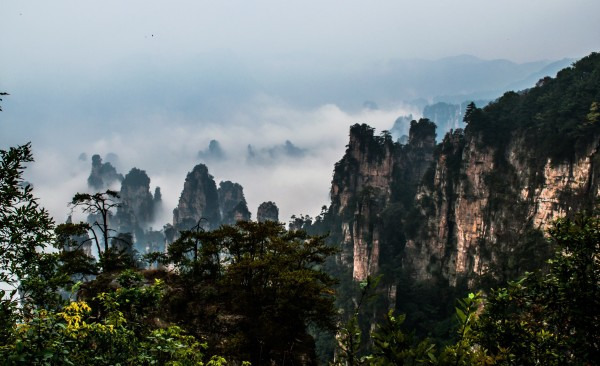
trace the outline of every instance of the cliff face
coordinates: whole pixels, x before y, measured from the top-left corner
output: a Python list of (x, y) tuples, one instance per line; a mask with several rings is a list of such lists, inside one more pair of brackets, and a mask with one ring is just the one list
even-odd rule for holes
[[(353, 280), (363, 280), (369, 275), (378, 274), (383, 262), (402, 270), (415, 282), (440, 281), (450, 286), (473, 285), (476, 279), (488, 276), (490, 280), (501, 281), (513, 278), (526, 271), (537, 269), (552, 252), (542, 237), (552, 221), (571, 212), (589, 208), (600, 194), (599, 180), (600, 176), (600, 137), (596, 137), (584, 152), (574, 160), (557, 163), (546, 156), (532, 163), (528, 156), (539, 156), (540, 152), (532, 149), (515, 133), (507, 147), (501, 150), (483, 144), (479, 134), (464, 133), (461, 129), (448, 134), (434, 152), (433, 134), (417, 137), (413, 131), (409, 144), (403, 146), (376, 139), (369, 128), (353, 126), (346, 155), (336, 166), (331, 192), (332, 202), (328, 213), (333, 239), (341, 243), (341, 264), (352, 267)], [(376, 142), (379, 150), (371, 148)]]
[(219, 184), (218, 194), (220, 215), (221, 215), (221, 224), (234, 224), (238, 221), (246, 221), (250, 220), (251, 215), (247, 207), (247, 204), (243, 192), (243, 188), (240, 184), (229, 181), (224, 181)]
[(377, 273), (379, 264), (381, 234), (386, 225), (383, 215), (385, 208), (392, 202), (398, 201), (401, 190), (415, 190), (417, 184), (430, 162), (435, 142), (435, 126), (427, 120), (411, 123), (409, 145), (402, 145), (393, 142), (390, 135), (374, 136), (374, 130), (366, 125), (353, 125), (350, 130), (350, 140), (345, 155), (335, 168), (331, 192), (331, 204), (328, 214), (333, 222), (332, 235), (340, 239), (342, 252), (341, 262), (352, 266), (353, 279), (362, 280), (371, 274)]
[(120, 195), (122, 202), (117, 214), (119, 219), (121, 228), (119, 231), (124, 232), (133, 232), (138, 228), (144, 228), (152, 222), (154, 218), (154, 200), (150, 190), (150, 179), (144, 170), (133, 168), (125, 177), (121, 184)]
[(552, 251), (543, 234), (554, 219), (585, 209), (591, 209), (599, 196), (600, 130), (600, 55), (593, 54), (559, 73), (556, 79), (546, 78), (534, 88), (519, 93), (509, 92), (483, 109), (468, 105), (465, 114), (466, 129), (450, 131), (439, 145), (435, 145), (435, 126), (425, 119), (411, 122), (409, 142), (405, 146), (392, 142), (388, 135), (374, 136), (373, 129), (365, 125), (351, 126), (349, 143), (343, 159), (336, 164), (331, 191), (331, 201), (326, 220), (332, 242), (340, 244), (341, 253), (337, 261), (344, 267), (351, 268), (353, 280), (364, 280), (368, 275), (384, 273), (390, 295), (406, 290), (397, 286), (414, 286), (419, 283), (434, 284), (439, 287), (461, 288), (496, 283), (515, 278), (524, 272), (539, 268)]
[(133, 246), (140, 252), (145, 253), (148, 247), (155, 247), (159, 250), (164, 250), (164, 238), (157, 240), (158, 234), (148, 230), (154, 221), (157, 210), (160, 209), (161, 201), (160, 188), (156, 187), (154, 197), (150, 191), (150, 179), (144, 170), (133, 168), (125, 177), (121, 183), (121, 188), (119, 194), (121, 203), (117, 210), (115, 218), (119, 233), (130, 234)]
[(416, 281), (426, 281), (441, 277), (452, 287), (462, 282), (472, 286), (476, 277), (487, 276), (501, 281), (513, 278), (527, 270), (532, 270), (539, 266), (550, 251), (541, 237), (552, 221), (571, 212), (589, 208), (600, 193), (597, 182), (600, 172), (595, 162), (600, 159), (598, 151), (600, 140), (597, 136), (580, 155), (571, 161), (554, 162), (548, 157), (537, 158), (543, 163), (531, 161), (528, 157), (535, 156), (540, 157), (540, 153), (526, 144), (520, 131), (511, 136), (508, 146), (500, 150), (483, 144), (479, 134), (457, 133), (447, 136), (442, 145), (440, 153), (432, 168), (434, 173), (429, 182), (425, 182), (418, 191), (416, 205), (423, 219), (419, 232), (407, 241), (405, 252), (406, 264)]
[(189, 230), (202, 218), (206, 220), (205, 228), (210, 229), (218, 227), (220, 223), (219, 202), (216, 185), (212, 175), (209, 174), (207, 167), (203, 164), (199, 164), (187, 175), (177, 208), (173, 210), (173, 225), (176, 230)]

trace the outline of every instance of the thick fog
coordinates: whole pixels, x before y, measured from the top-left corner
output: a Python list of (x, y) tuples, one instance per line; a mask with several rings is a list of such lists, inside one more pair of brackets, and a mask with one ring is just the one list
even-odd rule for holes
[[(230, 180), (241, 184), (254, 219), (259, 203), (271, 200), (279, 204), (281, 221), (287, 221), (292, 214), (318, 214), (321, 206), (329, 203), (328, 194), (334, 163), (342, 157), (348, 137), (348, 129), (351, 123), (365, 121), (381, 130), (390, 128), (397, 116), (419, 112), (402, 105), (390, 110), (365, 110), (350, 114), (333, 105), (325, 105), (315, 109), (303, 110), (265, 100), (257, 100), (252, 108), (240, 110), (226, 121), (190, 120), (183, 117), (158, 115), (143, 116), (143, 124), (136, 123), (139, 114), (130, 121), (120, 117), (120, 123), (137, 128), (108, 133), (101, 137), (89, 136), (75, 140), (49, 132), (42, 138), (33, 141), (36, 162), (27, 169), (27, 180), (32, 183), (42, 202), (57, 219), (64, 219), (68, 211), (66, 205), (75, 192), (90, 190), (86, 183), (91, 167), (91, 156), (96, 153), (105, 158), (110, 153), (119, 155), (111, 159), (118, 171), (124, 174), (134, 167), (146, 170), (151, 179), (151, 190), (160, 185), (166, 209), (156, 225), (172, 222), (172, 213), (182, 189), (186, 174), (198, 163), (205, 163), (216, 181)], [(217, 141), (222, 155), (207, 154), (212, 141)]]

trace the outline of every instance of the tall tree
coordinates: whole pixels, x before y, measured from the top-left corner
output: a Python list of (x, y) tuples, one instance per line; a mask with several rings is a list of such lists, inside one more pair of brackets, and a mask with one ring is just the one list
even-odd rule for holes
[[(117, 192), (110, 190), (103, 192), (99, 192), (94, 194), (82, 193), (76, 193), (73, 198), (70, 204), (72, 209), (79, 208), (85, 213), (89, 215), (89, 219), (93, 220), (92, 224), (81, 223), (77, 225), (81, 228), (88, 229), (92, 236), (91, 239), (95, 243), (103, 270), (108, 271), (116, 269), (123, 260), (130, 262), (127, 257), (128, 251), (115, 244), (122, 243), (125, 247), (131, 246), (132, 242), (127, 242), (122, 235), (117, 235), (117, 231), (110, 227), (110, 220), (113, 215), (113, 210), (117, 209), (121, 205), (120, 198)], [(95, 231), (99, 231), (100, 235)]]
[[(336, 314), (332, 287), (334, 280), (321, 269), (321, 265), (335, 250), (325, 244), (323, 237), (308, 236), (304, 231), (286, 231), (281, 224), (269, 221), (263, 223), (240, 222), (233, 226), (225, 226), (213, 231), (197, 231), (183, 232), (180, 238), (169, 247), (166, 261), (174, 265), (184, 286), (171, 285), (182, 289), (170, 298), (180, 305), (171, 305), (178, 309), (198, 308), (201, 303), (205, 309), (218, 308), (220, 312), (213, 321), (221, 325), (214, 328), (219, 332), (227, 332), (220, 337), (225, 354), (233, 354), (242, 359), (248, 359), (254, 364), (298, 364), (303, 360), (314, 360), (314, 342), (308, 333), (308, 326), (313, 325), (320, 328), (333, 329)], [(209, 322), (203, 321), (195, 326), (209, 330)], [(183, 321), (187, 315), (179, 312), (175, 315)], [(197, 319), (186, 319), (189, 326)], [(231, 341), (222, 342), (226, 338)]]

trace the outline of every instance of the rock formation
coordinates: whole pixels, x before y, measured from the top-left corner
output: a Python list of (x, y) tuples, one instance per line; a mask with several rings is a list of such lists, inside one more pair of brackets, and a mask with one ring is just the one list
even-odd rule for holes
[(144, 170), (133, 168), (125, 177), (121, 183), (121, 188), (119, 194), (121, 200), (121, 204), (117, 211), (116, 217), (119, 227), (119, 232), (135, 234), (135, 238), (139, 239), (143, 232), (154, 220), (154, 199), (150, 191), (150, 179)]
[(399, 311), (411, 311), (400, 306), (427, 292), (436, 303), (452, 302), (454, 297), (447, 289), (463, 289), (495, 284), (515, 279), (524, 272), (541, 268), (552, 251), (543, 235), (553, 220), (577, 211), (592, 209), (600, 194), (600, 125), (597, 111), (600, 80), (600, 55), (594, 53), (570, 68), (561, 71), (555, 79), (548, 78), (534, 88), (519, 93), (509, 92), (481, 110), (472, 104), (465, 113), (466, 128), (449, 131), (439, 145), (435, 144), (435, 127), (426, 119), (412, 122), (408, 144), (395, 143), (389, 135), (375, 136), (372, 128), (365, 125), (353, 125), (350, 130), (350, 140), (344, 157), (335, 166), (331, 192), (331, 202), (324, 220), (331, 242), (340, 245), (339, 266), (350, 269), (354, 280), (360, 281), (371, 275), (384, 273), (384, 287), (391, 307), (395, 304)]
[(219, 207), (221, 218), (221, 222), (224, 224), (234, 224), (238, 221), (249, 221), (251, 215), (247, 207), (247, 204), (243, 192), (243, 188), (240, 184), (229, 181), (222, 181), (219, 185), (218, 193), (219, 203)]
[(392, 202), (396, 204), (393, 209), (401, 209), (409, 203), (418, 183), (433, 159), (433, 151), (435, 144), (435, 125), (427, 119), (411, 122), (409, 141), (407, 145), (401, 145), (393, 142), (390, 135), (374, 136), (374, 130), (365, 124), (352, 126), (350, 130), (350, 140), (345, 154), (341, 161), (336, 164), (331, 191), (331, 205), (329, 211), (330, 219), (333, 223), (332, 236), (341, 242), (341, 262), (352, 266), (353, 279), (364, 280), (368, 275), (378, 273), (381, 238), (389, 224), (385, 210)]
[(431, 280), (435, 276), (440, 276), (454, 287), (462, 281), (472, 285), (473, 279), (485, 275), (502, 281), (514, 278), (520, 273), (538, 268), (551, 252), (541, 237), (553, 220), (570, 212), (588, 208), (600, 193), (597, 181), (600, 171), (592, 162), (600, 160), (599, 150), (600, 136), (596, 137), (583, 153), (575, 159), (554, 163), (546, 156), (543, 164), (531, 164), (530, 157), (539, 156), (539, 152), (526, 145), (516, 133), (502, 152), (497, 147), (483, 146), (480, 134), (467, 132), (463, 136), (460, 132), (447, 136), (442, 145), (442, 151), (432, 168), (433, 174), (420, 188), (416, 206), (422, 215), (422, 224), (414, 237), (406, 242), (406, 262), (417, 281)]
[(207, 167), (203, 164), (199, 164), (188, 174), (185, 181), (183, 190), (180, 196), (178, 205), (173, 212), (173, 225), (176, 230), (188, 230), (198, 223), (202, 219), (206, 220), (203, 226), (206, 229), (212, 229), (217, 227), (221, 224), (219, 206), (219, 200), (216, 185), (213, 176), (208, 173)]
[(155, 220), (156, 218), (160, 217), (161, 214), (163, 210), (163, 206), (161, 190), (160, 187), (156, 186), (153, 197), (153, 212)]
[(259, 205), (257, 212), (257, 222), (263, 222), (270, 221), (279, 222), (279, 210), (275, 203), (271, 201), (267, 201), (269, 202), (264, 202)]
[(155, 215), (161, 204), (161, 199), (160, 188), (156, 187), (154, 197), (150, 191), (150, 179), (144, 170), (133, 168), (125, 177), (121, 183), (121, 188), (119, 194), (121, 203), (117, 210), (115, 217), (119, 233), (127, 233), (131, 234), (131, 239), (135, 249), (144, 253), (150, 239), (155, 243), (154, 246), (158, 246), (159, 250), (164, 250), (164, 245), (161, 249), (160, 244), (165, 239), (159, 240), (156, 239), (157, 235), (148, 230), (155, 219)]
[(88, 186), (93, 189), (97, 191), (108, 189), (113, 183), (117, 182), (121, 182), (123, 180), (123, 176), (117, 172), (113, 165), (108, 162), (104, 163), (102, 162), (102, 158), (96, 154), (92, 156), (92, 167), (90, 175), (88, 178)]
[(219, 161), (225, 159), (225, 153), (222, 148), (220, 144), (217, 140), (210, 140), (208, 147), (204, 150), (198, 152), (198, 158), (204, 161)]
[[(458, 129), (462, 129), (466, 126), (463, 121), (464, 112), (466, 108), (467, 103), (457, 104), (450, 104), (442, 102), (439, 102), (434, 104), (425, 106), (423, 110), (423, 117), (435, 121), (438, 128), (439, 137), (443, 137), (447, 131)], [(478, 105), (482, 105), (482, 103), (478, 103)]]

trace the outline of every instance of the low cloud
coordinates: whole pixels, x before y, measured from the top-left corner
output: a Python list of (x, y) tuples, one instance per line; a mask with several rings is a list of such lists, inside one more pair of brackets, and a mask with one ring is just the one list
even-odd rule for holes
[(221, 147), (220, 143), (216, 140), (210, 140), (208, 147), (204, 150), (198, 152), (198, 157), (201, 161), (210, 162), (215, 162), (222, 161), (225, 157), (225, 153)]
[[(350, 126), (356, 123), (367, 123), (379, 130), (390, 129), (398, 117), (409, 113), (418, 114), (413, 108), (403, 105), (387, 109), (364, 109), (352, 114), (330, 104), (310, 109), (293, 107), (261, 94), (223, 120), (203, 120), (200, 115), (197, 119), (166, 113), (132, 117), (121, 117), (120, 124), (126, 127), (116, 132), (74, 138), (64, 131), (58, 131), (56, 135), (33, 143), (36, 162), (28, 169), (26, 178), (34, 184), (35, 192), (57, 221), (63, 221), (69, 213), (67, 205), (74, 193), (89, 190), (86, 183), (91, 167), (89, 160), (78, 159), (83, 151), (88, 157), (96, 153), (106, 157), (108, 153), (118, 154), (119, 172), (125, 173), (134, 166), (146, 170), (151, 180), (151, 190), (160, 185), (165, 209), (154, 225), (159, 227), (172, 220), (172, 209), (176, 206), (187, 174), (198, 163), (205, 163), (216, 181), (229, 180), (242, 184), (253, 219), (259, 204), (265, 201), (275, 201), (280, 209), (280, 220), (287, 221), (292, 214), (318, 214), (322, 205), (329, 203), (329, 192), (334, 164), (343, 156)], [(249, 155), (249, 145), (254, 155)]]
[(281, 159), (289, 158), (294, 159), (300, 159), (306, 156), (307, 149), (296, 146), (290, 140), (286, 140), (283, 144), (257, 149), (250, 144), (247, 146), (247, 160), (250, 164), (273, 165), (281, 162)]

